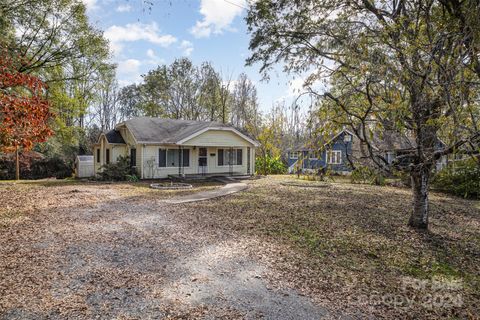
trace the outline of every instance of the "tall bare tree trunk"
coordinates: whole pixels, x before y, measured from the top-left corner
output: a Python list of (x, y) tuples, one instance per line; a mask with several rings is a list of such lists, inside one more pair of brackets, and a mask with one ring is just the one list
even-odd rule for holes
[(18, 180), (20, 179), (20, 172), (19, 155), (19, 150), (17, 145), (15, 153), (16, 161), (15, 159), (16, 163), (16, 176), (15, 174), (16, 180)]
[(412, 170), (411, 174), (411, 178), (413, 198), (413, 210), (410, 217), (408, 225), (412, 227), (418, 229), (428, 229), (428, 218), (429, 204), (428, 193), (430, 173), (430, 168), (420, 165), (420, 168)]

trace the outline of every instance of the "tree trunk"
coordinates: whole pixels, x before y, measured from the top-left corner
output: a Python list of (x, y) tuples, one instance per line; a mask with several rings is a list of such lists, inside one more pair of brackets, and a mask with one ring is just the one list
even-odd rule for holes
[(16, 176), (15, 174), (16, 180), (18, 180), (20, 179), (20, 172), (19, 155), (19, 150), (17, 145), (15, 153), (16, 169)]
[(408, 225), (411, 227), (418, 229), (428, 229), (428, 216), (429, 204), (428, 195), (429, 181), (430, 169), (423, 167), (420, 169), (414, 170), (411, 172), (411, 176), (413, 199), (413, 210), (410, 217)]

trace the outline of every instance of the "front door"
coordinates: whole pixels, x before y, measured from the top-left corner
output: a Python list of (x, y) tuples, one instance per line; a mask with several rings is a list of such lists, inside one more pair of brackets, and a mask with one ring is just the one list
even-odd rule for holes
[(198, 166), (198, 170), (200, 174), (204, 175), (207, 173), (208, 161), (207, 152), (207, 148), (201, 147), (200, 149), (199, 147)]

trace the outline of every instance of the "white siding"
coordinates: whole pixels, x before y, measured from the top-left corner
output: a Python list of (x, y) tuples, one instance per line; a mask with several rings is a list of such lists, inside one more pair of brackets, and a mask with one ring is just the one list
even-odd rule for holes
[[(101, 168), (106, 162), (106, 150), (109, 149), (110, 151), (110, 163), (115, 163), (119, 156), (125, 156), (129, 150), (126, 145), (111, 144), (106, 141), (105, 137), (100, 138), (100, 145), (95, 146), (94, 151), (93, 149), (94, 155), (94, 164), (95, 172), (100, 172)], [(100, 161), (97, 161), (97, 152), (98, 148), (100, 151)]]
[[(159, 167), (159, 149), (163, 148), (170, 149), (178, 149), (178, 147), (165, 146), (159, 145), (147, 145), (142, 148), (143, 162), (143, 174), (142, 178), (147, 179), (166, 178), (170, 175), (178, 175), (179, 171), (178, 167)], [(183, 167), (183, 173), (188, 174), (192, 174), (197, 173), (198, 165), (198, 149), (194, 150), (190, 146), (183, 149), (190, 149), (190, 167)], [(137, 165), (138, 168), (138, 162)]]
[[(170, 175), (179, 175), (179, 168), (164, 167), (160, 168), (158, 165), (159, 161), (159, 148), (167, 148), (176, 149), (179, 147), (173, 147), (158, 145), (148, 145), (144, 147), (144, 156), (143, 167), (144, 173), (142, 178), (147, 179), (166, 178)], [(228, 165), (224, 166), (218, 166), (218, 147), (207, 147), (207, 173), (229, 173), (230, 168)], [(198, 153), (199, 147), (183, 147), (190, 150), (190, 163), (189, 167), (183, 167), (183, 174), (198, 174), (200, 173), (198, 165)], [(241, 147), (238, 149), (242, 149), (242, 165), (233, 165), (233, 173), (246, 175), (248, 171), (247, 168), (247, 147)], [(251, 152), (251, 159), (254, 160), (254, 150), (252, 147)], [(251, 161), (252, 169), (250, 173), (253, 174), (254, 167)]]
[(221, 130), (209, 130), (183, 143), (183, 145), (196, 146), (208, 146), (217, 147), (252, 146), (252, 144), (247, 141), (237, 134), (231, 131)]
[(116, 163), (118, 159), (118, 157), (127, 155), (127, 147), (124, 145), (109, 145), (109, 146), (111, 150), (111, 161), (112, 163)]
[(127, 145), (134, 145), (136, 144), (132, 134), (130, 132), (126, 127), (124, 127), (120, 129), (120, 133), (122, 136), (124, 140)]

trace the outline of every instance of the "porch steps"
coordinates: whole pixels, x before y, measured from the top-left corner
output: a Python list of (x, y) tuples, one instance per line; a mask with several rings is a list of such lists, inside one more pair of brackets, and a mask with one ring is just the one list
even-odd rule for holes
[(216, 176), (211, 178), (213, 179), (211, 180), (215, 180), (215, 181), (227, 184), (232, 182), (236, 182), (237, 180), (235, 178), (228, 176)]

